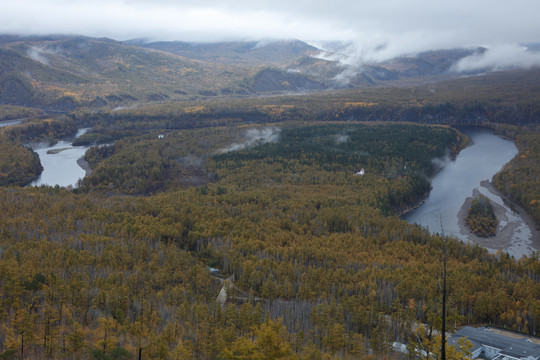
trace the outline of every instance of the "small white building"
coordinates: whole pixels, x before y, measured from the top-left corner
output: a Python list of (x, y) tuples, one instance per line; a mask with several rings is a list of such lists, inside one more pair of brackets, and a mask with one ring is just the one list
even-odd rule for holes
[(365, 171), (363, 167), (361, 170), (355, 173), (355, 175), (360, 176), (361, 176), (365, 175)]

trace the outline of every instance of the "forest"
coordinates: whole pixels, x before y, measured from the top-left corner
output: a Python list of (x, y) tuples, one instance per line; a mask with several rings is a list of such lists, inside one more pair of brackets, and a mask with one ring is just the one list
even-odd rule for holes
[[(115, 111), (78, 111), (58, 116), (27, 113), (32, 118), (0, 129), (0, 359), (352, 359), (401, 358), (391, 349), (394, 340), (408, 345), (411, 355), (425, 349), (435, 353), (441, 324), (440, 285), (444, 240), (447, 246), (448, 298), (447, 324), (451, 330), (464, 325), (490, 325), (537, 336), (540, 322), (540, 261), (537, 255), (515, 259), (502, 252), (491, 254), (483, 248), (438, 235), (399, 219), (399, 215), (425, 198), (437, 168), (433, 159), (451, 157), (468, 145), (468, 138), (449, 125), (480, 124), (516, 141), (520, 153), (492, 181), (517, 206), (522, 206), (540, 225), (540, 140), (538, 108), (533, 92), (518, 102), (502, 90), (491, 94), (472, 78), (469, 87), (484, 90), (463, 96), (450, 82), (442, 92), (432, 92), (427, 88), (355, 90), (320, 95), (169, 103)], [(92, 145), (84, 157), (93, 171), (72, 190), (56, 186), (22, 187), (42, 172), (39, 159), (26, 144), (66, 138), (84, 126), (92, 129), (74, 143)], [(25, 112), (17, 107), (8, 109), (18, 116)]]
[(538, 179), (540, 179), (540, 168), (538, 165), (540, 162), (540, 141), (539, 128), (535, 126), (516, 127), (512, 126), (499, 126), (497, 131), (502, 134), (514, 138), (519, 149), (519, 154), (496, 175), (493, 180), (494, 184), (507, 196), (521, 206), (526, 209), (527, 213), (531, 215), (537, 224), (540, 224), (540, 188), (538, 185)]
[[(124, 132), (119, 140), (88, 150), (86, 157), (94, 171), (74, 191), (49, 186), (22, 188), (10, 186), (0, 187), (0, 322), (0, 353), (3, 358), (170, 359), (345, 359), (395, 357), (390, 344), (395, 340), (408, 344), (412, 352), (427, 346), (437, 347), (436, 329), (440, 327), (440, 282), (443, 238), (397, 218), (396, 214), (422, 199), (429, 190), (429, 178), (437, 169), (431, 159), (455, 154), (468, 143), (466, 137), (451, 127), (387, 122), (319, 122), (312, 121), (221, 126)], [(537, 257), (514, 259), (503, 253), (491, 255), (485, 249), (448, 238), (448, 322), (452, 328), (467, 324), (488, 324), (536, 335), (540, 318), (540, 263)], [(17, 145), (42, 132), (23, 124), (3, 131)], [(47, 125), (51, 133), (63, 137), (77, 120), (64, 119), (64, 126)], [(226, 302), (215, 301), (222, 288), (226, 294)], [(538, 151), (523, 143), (530, 157)], [(220, 269), (218, 276), (210, 274), (209, 267)]]
[[(122, 42), (78, 36), (29, 37), (3, 36), (0, 51), (0, 359), (297, 359), (302, 360), (440, 358), (442, 250), (447, 248), (448, 331), (464, 325), (498, 327), (533, 336), (538, 335), (540, 319), (540, 261), (538, 253), (518, 259), (436, 234), (400, 219), (399, 215), (420, 203), (430, 191), (430, 179), (438, 170), (439, 159), (453, 158), (470, 143), (458, 126), (484, 126), (515, 142), (520, 152), (492, 180), (513, 208), (523, 208), (540, 227), (540, 69), (500, 71), (471, 76), (448, 72), (453, 57), (468, 55), (469, 51), (430, 52), (385, 63), (367, 64), (347, 86), (334, 82), (342, 70), (337, 62), (312, 57), (315, 48), (300, 42), (277, 44), (223, 43), (216, 48), (177, 43)], [(55, 186), (27, 187), (44, 169), (31, 145), (72, 139), (80, 128), (90, 128), (72, 144), (90, 146), (84, 158), (92, 171), (74, 189)], [(467, 359), (471, 344), (461, 343), (461, 351), (448, 345), (447, 358)], [(484, 229), (491, 219), (475, 209), (471, 208), (473, 228)], [(392, 351), (395, 340), (406, 345), (409, 355)]]

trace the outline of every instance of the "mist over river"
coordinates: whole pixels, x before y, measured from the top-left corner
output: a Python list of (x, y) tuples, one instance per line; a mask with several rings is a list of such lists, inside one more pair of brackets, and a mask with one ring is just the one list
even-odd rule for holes
[[(490, 252), (495, 252), (500, 249), (519, 259), (523, 255), (529, 255), (538, 250), (538, 234), (531, 222), (525, 214), (516, 213), (505, 203), (496, 189), (489, 183), (494, 175), (519, 152), (513, 142), (499, 137), (489, 130), (480, 128), (467, 128), (460, 130), (471, 138), (473, 144), (460, 152), (455, 160), (447, 160), (440, 171), (432, 180), (432, 189), (426, 201), (418, 208), (405, 214), (403, 218), (411, 223), (416, 223), (427, 228), (433, 233), (441, 233), (443, 229), (445, 235), (456, 237), (466, 242), (471, 241), (486, 247)], [(481, 193), (488, 197), (494, 205), (498, 219), (500, 223), (496, 237), (485, 239), (472, 234), (464, 223), (464, 218), (467, 214), (468, 206), (473, 197)]]

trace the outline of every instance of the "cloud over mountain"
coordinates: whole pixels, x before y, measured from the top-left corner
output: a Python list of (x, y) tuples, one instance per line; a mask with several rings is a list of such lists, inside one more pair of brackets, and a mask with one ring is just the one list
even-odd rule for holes
[(452, 70), (458, 72), (464, 72), (486, 70), (500, 70), (514, 68), (530, 68), (534, 66), (540, 66), (540, 52), (535, 52), (530, 50), (526, 47), (513, 44), (506, 44), (504, 45), (496, 46), (488, 49), (480, 53), (478, 52), (472, 55), (465, 57), (460, 60), (453, 66)]
[[(171, 0), (98, 0), (90, 2), (81, 0), (22, 0), (0, 2), (0, 33), (19, 34), (78, 34), (96, 37), (107, 37), (119, 40), (146, 38), (153, 40), (213, 41), (278, 39), (295, 38), (325, 47), (330, 42), (348, 43), (342, 58), (355, 65), (368, 61), (384, 61), (397, 56), (408, 55), (435, 49), (470, 48), (481, 46), (492, 47), (498, 44), (511, 44), (540, 42), (540, 23), (537, 18), (540, 8), (538, 0), (520, 0), (510, 5), (505, 0), (490, 0), (439, 2), (424, 0), (413, 0), (405, 2), (398, 0), (373, 1), (365, 0), (308, 1), (264, 0), (251, 1), (243, 0), (188, 0), (180, 2)], [(501, 48), (520, 66), (536, 63), (530, 53)], [(502, 54), (494, 50), (485, 54), (488, 65), (496, 57), (502, 60)], [(458, 67), (470, 67), (481, 59), (476, 57), (465, 61)]]

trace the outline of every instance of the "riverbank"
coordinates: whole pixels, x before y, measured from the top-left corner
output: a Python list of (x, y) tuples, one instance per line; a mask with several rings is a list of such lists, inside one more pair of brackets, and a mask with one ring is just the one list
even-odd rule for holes
[(4, 120), (0, 121), (0, 128), (9, 126), (16, 125), (20, 123), (26, 119), (17, 119), (13, 120)]
[[(507, 206), (503, 206), (493, 201), (492, 203), (499, 225), (495, 237), (483, 238), (475, 235), (469, 228), (466, 223), (466, 219), (468, 211), (474, 198), (482, 193), (479, 189), (474, 189), (471, 197), (466, 198), (462, 206), (457, 215), (461, 235), (469, 241), (486, 248), (493, 253), (499, 250), (506, 252), (518, 259), (523, 255), (529, 255), (535, 251), (540, 251), (540, 232), (530, 217), (526, 214), (524, 210), (512, 203), (512, 210)], [(506, 203), (509, 201), (489, 182), (484, 180), (480, 183), (480, 187), (484, 189), (484, 195), (486, 191), (502, 199)], [(521, 222), (516, 219), (520, 218), (526, 225), (530, 233), (520, 230)]]
[[(466, 133), (472, 139), (472, 144), (461, 151), (454, 161), (450, 161), (444, 164), (441, 170), (431, 181), (432, 189), (424, 204), (413, 211), (409, 211), (401, 217), (411, 223), (420, 225), (427, 228), (433, 233), (440, 233), (442, 229), (446, 235), (459, 239), (465, 242), (471, 242), (483, 247), (494, 253), (500, 250), (518, 259), (525, 255), (530, 256), (536, 251), (540, 251), (540, 236), (537, 228), (524, 211), (513, 205), (505, 199), (499, 193), (488, 181), (509, 161), (516, 156), (518, 150), (514, 143), (496, 135), (491, 131), (473, 128)], [(470, 232), (465, 223), (465, 219), (473, 197), (481, 193), (488, 197), (494, 204), (499, 223), (497, 236), (487, 239), (478, 237)]]
[[(432, 159), (435, 166), (435, 170), (431, 175), (429, 179), (431, 184), (434, 177), (440, 173), (444, 168), (447, 164), (451, 162), (456, 160), (456, 158), (460, 152), (468, 147), (473, 145), (472, 139), (467, 135), (459, 131), (459, 129), (454, 129), (459, 132), (460, 136), (460, 141), (458, 146), (457, 151), (453, 151), (449, 153), (446, 157), (442, 158), (438, 158)], [(427, 192), (426, 192), (415, 202), (401, 208), (395, 209), (394, 210), (398, 217), (402, 218), (407, 215), (407, 214), (416, 210), (422, 206), (430, 195), (431, 189)]]
[(82, 157), (77, 160), (77, 164), (85, 171), (85, 176), (88, 176), (92, 174), (92, 170), (89, 164), (84, 158), (85, 157)]
[(397, 215), (397, 216), (401, 218), (407, 214), (417, 209), (424, 204), (426, 200), (429, 195), (429, 193), (425, 194), (420, 200), (410, 205), (394, 211)]

